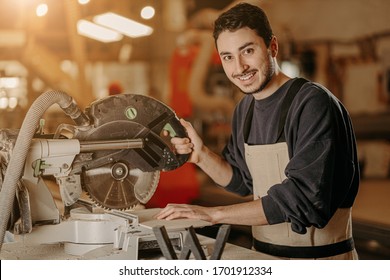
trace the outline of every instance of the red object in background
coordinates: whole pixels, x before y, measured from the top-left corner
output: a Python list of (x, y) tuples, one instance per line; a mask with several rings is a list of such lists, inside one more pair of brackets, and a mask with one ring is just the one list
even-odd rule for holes
[(192, 107), (193, 107), (190, 96), (188, 92), (188, 85), (193, 63), (199, 50), (198, 46), (194, 46), (188, 47), (184, 50), (176, 48), (171, 58), (170, 65), (170, 80), (171, 88), (170, 103), (169, 105), (175, 110), (176, 114), (182, 118), (187, 118), (192, 116)]
[(160, 173), (160, 180), (156, 190), (152, 197), (146, 205), (147, 208), (161, 208), (165, 207), (169, 203), (190, 203), (199, 196), (199, 180), (197, 177), (196, 166), (190, 163), (186, 163), (178, 168), (174, 170)]
[[(199, 45), (193, 45), (191, 46), (187, 46), (185, 50), (178, 48), (175, 49), (171, 58), (170, 65), (170, 82), (171, 86), (170, 105), (174, 110), (179, 117), (184, 118), (188, 118), (192, 116), (193, 112), (193, 107), (190, 95), (188, 91), (188, 86), (193, 64), (199, 51)], [(211, 65), (221, 65), (221, 61), (218, 53), (214, 51), (210, 60)]]
[(109, 84), (108, 90), (109, 94), (109, 96), (115, 95), (123, 93), (123, 89), (120, 83), (118, 82), (111, 82), (113, 83)]

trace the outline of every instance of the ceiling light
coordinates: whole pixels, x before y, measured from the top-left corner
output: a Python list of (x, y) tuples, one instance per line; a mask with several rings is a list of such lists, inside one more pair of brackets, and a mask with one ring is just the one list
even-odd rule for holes
[(8, 106), (8, 98), (4, 97), (1, 97), (0, 100), (0, 109), (6, 109)]
[(17, 107), (18, 103), (18, 99), (15, 97), (10, 97), (8, 101), (8, 107), (11, 109), (13, 109)]
[(117, 31), (127, 36), (135, 38), (136, 37), (147, 36), (153, 33), (153, 29), (148, 26), (127, 18), (114, 13), (108, 12), (110, 13), (105, 13), (94, 17), (93, 20), (96, 23), (112, 29)]
[(46, 15), (48, 11), (48, 5), (44, 3), (43, 4), (39, 4), (36, 8), (36, 14), (38, 17), (42, 17)]
[(80, 5), (84, 5), (89, 3), (91, 1), (89, 0), (78, 0), (78, 2)]
[(145, 19), (149, 19), (153, 18), (155, 14), (155, 10), (154, 8), (150, 6), (148, 6), (144, 7), (141, 11), (141, 17)]
[(20, 84), (20, 78), (16, 77), (1, 77), (0, 80), (0, 88), (18, 88)]
[(77, 24), (77, 29), (79, 34), (105, 43), (118, 41), (122, 39), (123, 35), (115, 31), (95, 24), (89, 21), (85, 20), (79, 20)]

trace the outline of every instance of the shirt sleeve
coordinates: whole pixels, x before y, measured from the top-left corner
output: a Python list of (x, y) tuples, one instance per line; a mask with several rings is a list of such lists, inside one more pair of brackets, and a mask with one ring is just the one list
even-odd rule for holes
[(306, 234), (306, 227), (314, 226), (318, 228), (323, 228), (337, 209), (341, 206), (351, 190), (351, 186), (356, 174), (356, 168), (353, 158), (353, 148), (351, 143), (353, 139), (346, 137), (352, 133), (345, 124), (348, 123), (338, 103), (331, 95), (315, 86), (309, 85), (300, 96), (294, 100), (288, 115), (285, 129), (286, 139), (288, 143), (290, 160), (285, 170), (287, 179), (280, 184), (272, 186), (265, 197), (262, 197), (264, 211), (269, 224), (287, 222), (291, 223), (292, 230), (298, 233)]

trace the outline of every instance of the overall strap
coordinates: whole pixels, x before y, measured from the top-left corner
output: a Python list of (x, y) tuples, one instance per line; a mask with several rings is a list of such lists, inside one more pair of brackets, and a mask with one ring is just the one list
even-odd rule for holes
[(297, 78), (292, 84), (289, 88), (288, 91), (285, 96), (282, 104), (280, 117), (279, 121), (278, 136), (276, 142), (276, 143), (281, 142), (285, 142), (284, 128), (288, 112), (290, 108), (292, 102), (296, 95), (304, 84), (309, 81), (303, 78)]
[(244, 137), (244, 143), (245, 143), (249, 142), (247, 141), (248, 139), (251, 126), (253, 114), (255, 98), (252, 97), (252, 99), (248, 109), (244, 123), (243, 131)]

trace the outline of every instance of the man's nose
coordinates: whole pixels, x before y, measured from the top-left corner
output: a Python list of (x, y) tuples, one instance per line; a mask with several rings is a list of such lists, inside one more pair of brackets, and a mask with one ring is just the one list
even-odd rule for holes
[(243, 57), (238, 57), (236, 61), (236, 69), (237, 73), (242, 73), (249, 69), (249, 65), (246, 63), (245, 59), (241, 58)]

